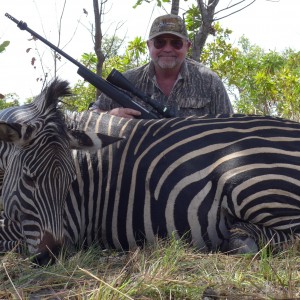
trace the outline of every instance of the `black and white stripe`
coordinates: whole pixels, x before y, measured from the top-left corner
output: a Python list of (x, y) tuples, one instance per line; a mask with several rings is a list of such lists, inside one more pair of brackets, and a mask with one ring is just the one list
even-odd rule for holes
[[(27, 236), (26, 243), (42, 252), (45, 243), (49, 240), (50, 249), (58, 245), (56, 235), (62, 230), (66, 242), (82, 247), (96, 242), (105, 247), (125, 249), (142, 245), (146, 242), (153, 242), (157, 236), (164, 237), (174, 234), (179, 237), (184, 236), (200, 249), (207, 251), (230, 251), (245, 244), (245, 252), (257, 250), (259, 242), (278, 244), (299, 237), (300, 223), (300, 123), (271, 117), (238, 115), (228, 116), (224, 115), (154, 120), (141, 120), (123, 119), (104, 114), (89, 112), (65, 116), (69, 136), (59, 129), (63, 124), (51, 125), (51, 133), (44, 129), (50, 124), (41, 122), (42, 118), (37, 104), (24, 114), (24, 107), (0, 113), (0, 120), (10, 114), (16, 123), (16, 116), (26, 115), (19, 123), (35, 123), (46, 142), (35, 137), (32, 142), (38, 157), (26, 156), (39, 170), (38, 176), (42, 181), (29, 182), (6, 162), (20, 150), (15, 146), (2, 164), (4, 172), (3, 189), (11, 190), (10, 184), (17, 178), (23, 183), (14, 188), (19, 195), (13, 203), (10, 196), (4, 199), (5, 218), (22, 223), (13, 227), (23, 230), (18, 236)], [(38, 207), (29, 207), (38, 212), (34, 216), (30, 213), (20, 222), (18, 215), (31, 200), (39, 198)], [(84, 151), (85, 145), (96, 148), (99, 137), (103, 140), (103, 149), (96, 151)], [(40, 224), (40, 229), (29, 228), (30, 232), (24, 233), (24, 224), (33, 221)], [(28, 236), (34, 236), (39, 231), (46, 232), (46, 238), (29, 241)], [(65, 199), (65, 205), (60, 217), (55, 207)], [(61, 153), (49, 146), (53, 140), (60, 145)], [(68, 183), (76, 172), (76, 179), (69, 188)], [(56, 197), (57, 192), (67, 193), (66, 199), (62, 196)], [(38, 189), (39, 194), (32, 194), (33, 186)], [(17, 206), (16, 211), (10, 210), (12, 203)], [(21, 161), (22, 172), (26, 171), (25, 164)], [(60, 176), (66, 176), (66, 180), (56, 175), (58, 169)], [(8, 228), (0, 237), (7, 236)], [(56, 160), (54, 171), (49, 173)], [(48, 89), (58, 89), (55, 84)], [(57, 159), (48, 159), (55, 154)], [(106, 135), (118, 138), (112, 140)], [(45, 152), (46, 158), (40, 157)], [(23, 131), (22, 138), (26, 136)], [(113, 144), (105, 146), (116, 140)]]
[[(67, 230), (72, 240), (78, 243), (90, 244), (95, 240), (102, 242), (105, 247), (127, 248), (142, 244), (145, 240), (154, 242), (156, 235), (167, 236), (175, 232), (179, 237), (190, 231), (193, 244), (201, 249), (212, 250), (231, 250), (229, 243), (230, 229), (237, 224), (244, 230), (243, 222), (255, 224), (264, 237), (274, 229), (283, 235), (274, 242), (284, 242), (291, 233), (298, 233), (300, 217), (300, 191), (299, 187), (300, 171), (300, 127), (298, 123), (270, 117), (237, 115), (165, 120), (126, 120), (104, 115), (97, 117), (91, 113), (81, 115), (82, 127), (124, 137), (124, 140), (103, 149), (102, 154), (94, 154), (79, 152), (74, 153), (77, 176), (67, 200)], [(262, 237), (248, 230), (249, 234), (257, 239)]]
[(74, 166), (70, 151), (70, 140), (68, 136), (63, 116), (56, 108), (59, 96), (68, 94), (68, 83), (55, 81), (52, 88), (45, 91), (31, 104), (4, 110), (0, 112), (1, 163), (0, 167), (3, 174), (2, 179), (2, 190), (3, 210), (1, 218), (0, 237), (0, 251), (10, 250), (16, 246), (21, 250), (25, 244), (31, 254), (41, 253), (37, 260), (42, 263), (45, 257), (47, 261), (50, 253), (55, 254), (61, 248), (64, 239), (63, 220), (64, 203), (69, 187), (75, 176)]

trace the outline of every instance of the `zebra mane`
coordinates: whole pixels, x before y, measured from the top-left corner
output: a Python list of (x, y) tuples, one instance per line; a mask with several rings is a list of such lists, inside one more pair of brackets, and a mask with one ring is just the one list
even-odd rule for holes
[(57, 131), (61, 136), (68, 138), (67, 129), (65, 122), (64, 115), (62, 111), (58, 105), (60, 98), (66, 96), (70, 96), (71, 92), (69, 82), (56, 78), (37, 96), (36, 96), (32, 103), (22, 106), (28, 112), (27, 117), (30, 117), (24, 122), (34, 122), (39, 118), (47, 123), (51, 123), (56, 125)]
[(58, 79), (54, 79), (40, 94), (35, 97), (32, 103), (7, 108), (0, 111), (0, 120), (8, 122), (27, 123), (35, 122), (37, 118), (45, 119), (55, 115), (59, 119), (63, 119), (62, 115), (58, 106), (61, 97), (71, 95), (68, 81), (63, 81)]
[(60, 97), (69, 96), (72, 94), (70, 88), (69, 83), (68, 81), (64, 81), (57, 78), (56, 78), (34, 99), (33, 104), (39, 109), (40, 113), (44, 113), (46, 110), (50, 109), (50, 110), (57, 107), (59, 100)]

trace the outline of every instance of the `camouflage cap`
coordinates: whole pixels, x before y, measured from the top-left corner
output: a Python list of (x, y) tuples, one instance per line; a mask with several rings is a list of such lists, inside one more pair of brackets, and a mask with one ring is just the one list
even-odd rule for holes
[(171, 34), (188, 40), (188, 36), (185, 24), (183, 20), (177, 15), (167, 14), (169, 15), (164, 15), (159, 17), (154, 20), (150, 30), (149, 36), (149, 40), (160, 35), (165, 34)]

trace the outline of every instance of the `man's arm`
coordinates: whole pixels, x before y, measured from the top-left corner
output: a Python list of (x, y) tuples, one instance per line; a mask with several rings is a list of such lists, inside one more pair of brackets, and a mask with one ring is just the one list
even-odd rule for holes
[(225, 87), (221, 79), (216, 75), (214, 79), (213, 87), (214, 87), (212, 95), (213, 98), (211, 102), (211, 112), (215, 114), (233, 114), (233, 108), (229, 97)]

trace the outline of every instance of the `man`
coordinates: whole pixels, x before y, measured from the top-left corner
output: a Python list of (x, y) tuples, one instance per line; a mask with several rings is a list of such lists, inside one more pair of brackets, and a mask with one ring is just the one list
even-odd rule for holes
[[(145, 94), (149, 95), (154, 99), (160, 103), (167, 106), (171, 111), (175, 111), (177, 116), (183, 116), (226, 113), (233, 113), (232, 107), (224, 85), (218, 76), (213, 72), (200, 63), (187, 58), (186, 56), (191, 45), (184, 22), (178, 15), (164, 15), (155, 19), (151, 27), (147, 44), (151, 60), (149, 64), (126, 71), (123, 75)], [(109, 98), (102, 94), (95, 103), (92, 108), (97, 110), (121, 117), (132, 118), (140, 117), (140, 112), (133, 109), (121, 107)], [(133, 99), (138, 102), (138, 99)]]

